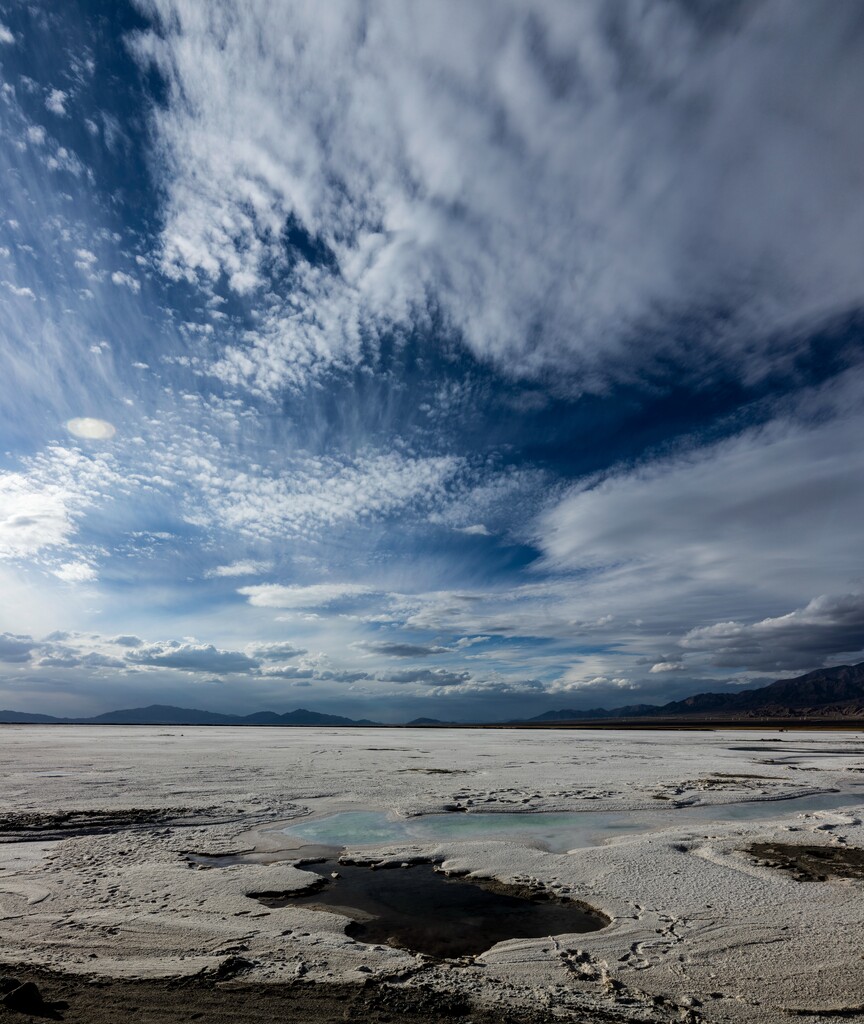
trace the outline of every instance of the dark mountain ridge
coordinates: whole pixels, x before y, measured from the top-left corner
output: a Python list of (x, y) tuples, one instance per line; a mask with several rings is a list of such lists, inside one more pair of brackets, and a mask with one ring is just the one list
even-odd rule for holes
[(601, 708), (584, 711), (569, 709), (548, 712), (527, 720), (535, 723), (643, 718), (664, 718), (690, 716), (733, 717), (760, 717), (771, 718), (823, 716), (828, 717), (864, 717), (864, 662), (857, 665), (820, 669), (792, 679), (781, 679), (759, 688), (731, 693), (706, 692), (662, 705), (633, 705), (610, 709)]
[[(731, 693), (704, 692), (662, 705), (636, 704), (611, 709), (597, 708), (584, 710), (568, 709), (547, 712), (523, 721), (536, 724), (595, 721), (669, 719), (772, 719), (821, 717), (828, 719), (864, 718), (864, 662), (857, 665), (820, 669), (792, 679), (781, 679), (759, 688)], [(300, 709), (281, 714), (263, 711), (241, 716), (162, 705), (151, 705), (147, 707), (113, 711), (91, 717), (63, 718), (42, 714), (0, 710), (0, 724), (161, 725), (266, 726), (371, 726), (381, 724), (367, 719), (354, 720), (341, 716)], [(431, 727), (457, 724), (429, 718), (419, 718), (409, 722), (408, 726)]]
[(300, 726), (309, 725), (367, 726), (380, 724), (366, 719), (356, 720), (340, 716), (299, 709), (281, 715), (270, 711), (257, 712), (246, 716), (230, 715), (194, 709), (188, 709), (165, 705), (151, 705), (147, 707), (113, 711), (90, 717), (72, 718), (62, 718), (46, 715), (0, 710), (0, 724), (64, 724), (97, 725), (106, 724), (145, 725)]

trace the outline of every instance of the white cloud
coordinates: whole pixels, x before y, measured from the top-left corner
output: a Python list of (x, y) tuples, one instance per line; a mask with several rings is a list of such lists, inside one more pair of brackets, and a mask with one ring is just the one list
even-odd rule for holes
[(53, 570), (54, 575), (65, 582), (75, 583), (92, 581), (97, 578), (97, 572), (93, 566), (85, 562), (66, 562)]
[(258, 676), (263, 679), (298, 680), (304, 680), (308, 686), (308, 680), (314, 678), (314, 674), (309, 670), (301, 669), (294, 665), (284, 665), (266, 664), (259, 669)]
[(344, 584), (319, 584), (307, 586), (286, 586), (271, 584), (244, 587), (238, 589), (238, 593), (247, 597), (252, 606), (285, 609), (310, 609), (326, 607), (334, 603), (366, 596), (373, 592), (369, 587), (358, 584), (342, 583)]
[(79, 452), (58, 446), (51, 446), (42, 454), (28, 461), (25, 472), (0, 473), (0, 558), (21, 558), (31, 556), (45, 549), (67, 545), (77, 526), (78, 520), (103, 498), (103, 489), (118, 479), (112, 462), (103, 456), (88, 458)]
[(539, 519), (538, 538), (548, 568), (593, 571), (586, 584), (595, 597), (605, 589), (620, 607), (602, 610), (637, 616), (660, 605), (681, 608), (681, 617), (722, 616), (721, 607), (735, 611), (735, 617), (791, 601), (807, 601), (815, 590), (833, 590), (856, 571), (849, 561), (849, 552), (864, 545), (864, 450), (858, 441), (864, 431), (864, 413), (858, 407), (812, 425), (794, 418), (781, 418), (766, 427), (748, 430), (730, 440), (642, 466), (626, 467), (603, 478), (576, 486)]
[(264, 661), (287, 660), (301, 656), (307, 653), (306, 649), (299, 647), (288, 641), (276, 641), (278, 642), (256, 643), (248, 644), (245, 649), (248, 656)]
[(76, 268), (86, 273), (90, 273), (94, 270), (94, 265), (97, 261), (96, 255), (88, 249), (82, 248), (78, 248), (75, 252), (75, 260), (74, 264)]
[(774, 331), (855, 306), (864, 295), (864, 215), (857, 175), (864, 159), (864, 128), (858, 115), (864, 72), (856, 46), (861, 16), (855, 4), (791, 5), (781, 0), (719, 8), (708, 18), (702, 5), (508, 0), (492, 4), (333, 1), (324, 17), (315, 5), (140, 0), (161, 27), (136, 39), (138, 56), (156, 62), (168, 81), (168, 101), (154, 111), (167, 197), (161, 266), (168, 274), (212, 284), (224, 274), (237, 294), (263, 293), (285, 266), (283, 232), (290, 223), (330, 258), (297, 265), (280, 299), (262, 299), (262, 324), (218, 365), (219, 375), (266, 390), (297, 382), (323, 365), (350, 363), (390, 325), (426, 324), (429, 307), (439, 308), (475, 351), (515, 373), (531, 374), (552, 366), (581, 372), (583, 382), (632, 372), (633, 363), (676, 341), (668, 319), (683, 316), (691, 349), (710, 309), (735, 309), (700, 340), (726, 356), (733, 344), (747, 372), (761, 372), (773, 357), (768, 340)]
[(457, 456), (407, 457), (396, 452), (373, 454), (354, 459), (309, 459), (287, 464), (280, 475), (239, 471), (232, 465), (226, 471), (198, 451), (190, 452), (179, 459), (177, 470), (185, 468), (198, 489), (194, 505), (188, 512), (188, 519), (262, 538), (278, 537), (317, 536), (320, 531), (385, 517), (398, 511), (440, 503), (449, 483), (465, 465)]
[[(107, 440), (115, 436), (116, 430), (113, 424), (101, 419), (87, 417), (70, 419), (66, 424), (67, 429), (77, 437), (93, 440)], [(101, 352), (101, 347), (97, 350)]]
[(125, 272), (120, 271), (116, 271), (111, 274), (111, 281), (118, 286), (124, 286), (130, 289), (135, 294), (139, 293), (141, 287), (140, 283), (137, 279)]
[(86, 668), (95, 669), (102, 669), (121, 670), (128, 667), (122, 660), (115, 657), (98, 652), (92, 652), (83, 655), (78, 662)]
[(726, 668), (745, 668), (766, 671), (810, 668), (824, 661), (850, 652), (859, 657), (864, 648), (864, 594), (856, 593), (841, 596), (823, 595), (812, 600), (805, 606), (782, 615), (767, 618), (751, 623), (736, 621), (721, 622), (688, 631), (679, 643), (686, 651), (708, 656), (712, 664)]
[(30, 661), (30, 651), (36, 646), (32, 639), (28, 636), (5, 633), (1, 633), (0, 638), (0, 661), (8, 663), (20, 663)]
[(69, 98), (68, 93), (58, 89), (51, 89), (45, 100), (45, 107), (51, 112), (58, 116), (66, 116), (67, 113), (65, 105)]
[(128, 647), (140, 647), (144, 641), (138, 636), (130, 634), (122, 634), (110, 638), (108, 642), (119, 646)]
[(3, 283), (11, 293), (17, 297), (35, 300), (36, 296), (32, 289), (30, 287), (22, 286), (17, 286), (5, 280)]
[(482, 536), (491, 536), (491, 531), (489, 531), (487, 527), (481, 524), (473, 524), (471, 525), (457, 528), (458, 531), (467, 535)]
[(468, 481), (446, 504), (432, 512), (429, 521), (441, 524), (469, 536), (484, 536), (520, 534), (547, 500), (551, 478), (542, 470), (524, 466), (488, 466), (472, 480)]
[(622, 690), (635, 690), (639, 688), (637, 684), (625, 677), (589, 676), (580, 675), (578, 670), (571, 669), (548, 688), (550, 693), (563, 693), (583, 691), (608, 691), (612, 693)]
[(650, 673), (655, 674), (660, 674), (672, 672), (682, 671), (684, 668), (683, 664), (676, 662), (658, 662), (651, 666)]
[(364, 641), (355, 645), (372, 653), (401, 658), (410, 657), (426, 657), (452, 652), (452, 648), (440, 645), (415, 643), (404, 641)]
[(454, 671), (443, 668), (428, 669), (424, 668), (387, 672), (380, 677), (389, 682), (400, 684), (418, 684), (440, 687), (462, 686), (471, 681), (471, 674), (467, 671)]
[(4, 24), (0, 22), (0, 44), (14, 44), (14, 36), (10, 29)]
[(56, 655), (50, 654), (39, 658), (37, 663), (39, 667), (55, 669), (58, 668), (69, 668), (78, 667), (81, 663), (81, 659), (72, 655), (66, 655), (62, 654)]
[(225, 578), (260, 575), (272, 569), (272, 563), (264, 561), (242, 560), (225, 565), (217, 566), (205, 574), (209, 577)]
[(165, 641), (134, 648), (125, 655), (127, 662), (151, 667), (176, 669), (189, 672), (210, 672), (218, 675), (250, 672), (258, 668), (258, 661), (241, 652), (217, 649), (214, 645), (174, 641)]

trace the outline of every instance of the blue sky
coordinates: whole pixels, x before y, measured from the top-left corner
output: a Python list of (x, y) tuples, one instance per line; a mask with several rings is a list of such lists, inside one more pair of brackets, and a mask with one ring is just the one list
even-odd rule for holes
[(5, 3), (0, 14), (0, 707), (74, 715), (157, 702), (243, 712), (304, 706), (392, 722), (423, 715), (466, 721), (671, 699), (696, 690), (744, 687), (827, 665), (864, 660), (864, 347), (864, 124), (864, 12), (857, 3), (496, 0), (492, 2), (262, 2)]

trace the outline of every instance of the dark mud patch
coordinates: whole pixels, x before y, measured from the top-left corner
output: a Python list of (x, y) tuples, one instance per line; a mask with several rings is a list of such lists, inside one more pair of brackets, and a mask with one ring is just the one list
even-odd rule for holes
[(114, 810), (75, 810), (49, 813), (23, 812), (9, 812), (0, 814), (0, 842), (61, 839), (76, 836), (111, 833), (157, 824), (197, 822), (214, 809), (163, 808), (129, 808)]
[(851, 1018), (860, 1019), (864, 1014), (864, 1005), (858, 1004), (846, 1006), (836, 1006), (825, 1008), (804, 1008), (788, 1007), (784, 1008), (786, 1013), (792, 1016), (803, 1017), (836, 1018)]
[(780, 777), (775, 775), (767, 775), (747, 773), (737, 773), (713, 772), (707, 781), (712, 782), (721, 779), (738, 779), (764, 781), (786, 781)]
[(864, 849), (844, 846), (824, 846), (765, 842), (752, 844), (743, 851), (754, 857), (760, 865), (785, 871), (798, 881), (824, 881), (831, 878), (854, 879), (864, 879)]
[[(393, 985), (369, 979), (363, 984), (328, 984), (289, 980), (282, 983), (265, 984), (246, 981), (241, 976), (224, 981), (216, 975), (149, 980), (99, 978), (34, 969), (26, 965), (0, 965), (0, 974), (14, 975), (19, 982), (34, 981), (48, 1004), (63, 1008), (60, 1018), (67, 1024), (115, 1024), (119, 1021), (139, 1021), (143, 1024), (259, 1024), (275, 1020), (282, 1024), (472, 1024), (549, 1024), (549, 1012), (484, 1008), (457, 994), (437, 991), (427, 984)], [(19, 1024), (29, 1017), (0, 1006), (0, 1021)], [(621, 1016), (598, 1011), (591, 1021), (621, 1021)]]
[(315, 892), (255, 895), (267, 907), (304, 906), (338, 913), (352, 919), (345, 932), (356, 940), (371, 944), (385, 944), (438, 958), (455, 958), (480, 954), (502, 940), (596, 931), (609, 924), (609, 917), (578, 901), (561, 898), (545, 890), (449, 876), (427, 863), (381, 868), (365, 865), (348, 865), (332, 860), (297, 866), (318, 876), (321, 880)]

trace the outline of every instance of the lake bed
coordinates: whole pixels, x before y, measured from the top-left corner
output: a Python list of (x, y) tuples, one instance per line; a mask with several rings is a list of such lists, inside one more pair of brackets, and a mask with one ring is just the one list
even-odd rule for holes
[[(705, 1021), (780, 1024), (792, 1016), (847, 1015), (864, 1003), (860, 918), (861, 880), (851, 870), (864, 843), (864, 739), (855, 733), (663, 732), (359, 729), (11, 727), (0, 733), (0, 760), (6, 804), (0, 820), (0, 962), (127, 986), (132, 980), (241, 978), (247, 988), (297, 984), (368, 993), (370, 984), (401, 998), (453, 999), (465, 1019), (510, 1014), (573, 1022), (599, 1017), (666, 1024), (696, 1013)], [(559, 931), (495, 941), (463, 957), (431, 957), (352, 932), (352, 917), (312, 900), (265, 906), (260, 894), (301, 895), (311, 884), (296, 847), (310, 847), (310, 837), (281, 831), (332, 828), (339, 828), (327, 875), (355, 866), (385, 880), (431, 869), (482, 886), (499, 885), (596, 908), (609, 923), (593, 932)], [(361, 820), (334, 817), (345, 813), (375, 815)], [(207, 862), (227, 858), (215, 871)]]

